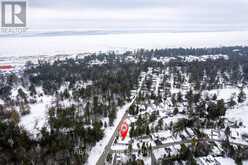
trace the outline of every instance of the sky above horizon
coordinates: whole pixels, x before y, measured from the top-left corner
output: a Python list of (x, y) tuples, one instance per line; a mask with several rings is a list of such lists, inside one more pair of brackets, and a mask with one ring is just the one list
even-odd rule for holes
[(166, 32), (187, 31), (239, 31), (248, 30), (248, 0), (208, 0), (204, 1), (194, 0), (115, 0), (43, 0), (29, 0), (27, 15), (28, 22), (27, 24), (30, 30), (102, 30), (125, 30), (123, 31), (133, 30), (168, 31)]

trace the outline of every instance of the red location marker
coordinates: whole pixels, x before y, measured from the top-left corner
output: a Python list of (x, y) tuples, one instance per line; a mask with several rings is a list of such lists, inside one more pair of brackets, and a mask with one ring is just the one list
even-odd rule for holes
[(128, 131), (128, 125), (125, 121), (124, 124), (123, 122), (120, 128), (119, 132), (122, 137), (122, 141), (123, 140), (126, 138)]

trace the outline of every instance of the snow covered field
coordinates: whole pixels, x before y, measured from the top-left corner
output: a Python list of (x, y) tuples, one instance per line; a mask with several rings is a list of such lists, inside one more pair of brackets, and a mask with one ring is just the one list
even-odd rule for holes
[(150, 49), (154, 48), (177, 47), (214, 47), (234, 45), (248, 45), (248, 32), (244, 31), (242, 32), (205, 32), (183, 33), (130, 33), (108, 34), (85, 35), (59, 36), (50, 36), (28, 37), (0, 37), (0, 57), (23, 56), (51, 55), (60, 54), (74, 54), (86, 52), (93, 52), (114, 50), (119, 51), (123, 51), (133, 49), (143, 48)]
[(37, 134), (45, 124), (46, 120), (47, 111), (47, 107), (50, 103), (52, 99), (51, 97), (47, 96), (46, 96), (42, 98), (42, 102), (31, 105), (30, 106), (30, 114), (27, 115), (21, 118), (21, 120), (20, 125), (21, 125), (28, 131), (34, 134), (34, 135), (38, 135)]

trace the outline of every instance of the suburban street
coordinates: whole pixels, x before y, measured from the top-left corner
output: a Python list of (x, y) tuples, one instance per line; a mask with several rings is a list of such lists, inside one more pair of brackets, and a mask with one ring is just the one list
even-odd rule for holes
[[(132, 106), (136, 99), (137, 98), (142, 86), (145, 79), (146, 75), (144, 75), (141, 80), (140, 85), (136, 92), (136, 94), (131, 101), (132, 102), (127, 103), (125, 110), (125, 112), (120, 121), (117, 125), (116, 124), (115, 130), (104, 149), (103, 153), (101, 155), (97, 161), (96, 165), (104, 165), (107, 157), (108, 153), (124, 153), (128, 151), (126, 150), (112, 150), (111, 147), (115, 139), (116, 135), (117, 135), (120, 133), (118, 132), (121, 125), (128, 117), (128, 111), (131, 106)], [(152, 147), (152, 150), (169, 147), (171, 146), (185, 144), (192, 143), (192, 138), (190, 139), (183, 140), (181, 141), (177, 141), (166, 143), (159, 145), (157, 145)], [(196, 142), (225, 142), (223, 141), (225, 140), (221, 139), (203, 138), (201, 139), (196, 139)], [(244, 146), (248, 146), (248, 144), (241, 143), (235, 142), (230, 142), (230, 144)], [(137, 149), (133, 149), (134, 152), (139, 150), (137, 150)]]
[[(192, 140), (194, 139), (186, 139), (188, 140), (179, 141), (171, 142), (159, 145), (154, 146), (153, 145), (152, 150), (161, 149), (159, 148), (164, 148), (176, 145), (187, 144), (192, 143)], [(196, 139), (196, 142), (219, 142), (221, 143), (226, 141), (219, 139), (214, 139), (204, 138), (202, 139)], [(247, 146), (248, 148), (248, 142), (247, 144), (236, 142), (229, 142), (230, 144), (234, 145), (243, 146)], [(124, 153), (128, 151), (129, 150), (111, 150), (112, 153)], [(134, 152), (138, 152), (138, 150), (133, 149)]]

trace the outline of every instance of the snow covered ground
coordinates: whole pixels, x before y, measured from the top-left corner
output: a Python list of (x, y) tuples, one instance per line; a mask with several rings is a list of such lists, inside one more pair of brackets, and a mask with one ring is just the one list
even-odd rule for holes
[[(216, 161), (217, 159), (220, 164), (221, 162), (221, 165), (235, 165), (236, 164), (234, 160), (230, 158), (216, 157)], [(248, 164), (244, 163), (245, 164), (247, 165)]]
[[(42, 96), (40, 96), (37, 100), (37, 103), (31, 104), (29, 104), (30, 108), (30, 113), (23, 116), (21, 116), (19, 125), (24, 127), (30, 133), (35, 137), (39, 131), (45, 124), (46, 123), (48, 106), (51, 104), (52, 100), (52, 96), (50, 96), (44, 95), (44, 93), (42, 89), (42, 87), (37, 87), (36, 90), (37, 94)], [(22, 89), (27, 95), (29, 93), (26, 89), (21, 86), (16, 86), (18, 87), (13, 88), (11, 92), (11, 97), (14, 101), (18, 95), (18, 89)], [(15, 107), (18, 109), (19, 109), (19, 107)], [(0, 99), (0, 103), (1, 105), (1, 101)]]
[(176, 47), (214, 47), (234, 45), (248, 45), (248, 32), (244, 31), (242, 32), (205, 32), (183, 33), (131, 33), (109, 34), (84, 35), (64, 36), (54, 36), (50, 37), (46, 36), (35, 37), (0, 37), (0, 57), (25, 56), (49, 55), (62, 54), (74, 54), (86, 52), (93, 52), (114, 50), (119, 51), (124, 51), (132, 49), (144, 48), (149, 49), (155, 48)]
[(37, 103), (35, 104), (31, 104), (30, 107), (30, 114), (24, 115), (26, 116), (21, 117), (20, 125), (21, 125), (28, 131), (34, 135), (36, 135), (39, 131), (44, 125), (46, 121), (47, 111), (48, 107), (47, 107), (50, 103), (52, 101), (52, 97), (48, 96), (44, 96), (43, 98), (42, 96), (42, 102)]
[[(103, 139), (98, 142), (97, 143), (91, 150), (89, 154), (89, 156), (87, 164), (90, 165), (96, 164), (96, 163), (100, 157), (103, 153), (105, 149), (105, 148), (110, 140), (116, 129), (121, 121), (127, 110), (128, 110), (135, 100), (137, 96), (135, 96), (132, 100), (132, 101), (128, 103), (119, 109), (117, 113), (117, 116), (114, 122), (113, 126), (109, 127), (104, 130), (104, 135)], [(142, 84), (145, 78), (145, 74), (144, 73), (140, 76), (142, 76), (140, 83)], [(137, 90), (136, 95), (138, 94), (141, 89), (141, 85), (140, 85), (140, 86)]]
[(102, 140), (99, 141), (91, 150), (89, 154), (88, 163), (88, 165), (91, 165), (96, 164), (96, 163), (105, 149), (105, 147), (108, 143), (112, 136), (115, 131), (115, 130), (122, 118), (125, 113), (129, 108), (131, 105), (133, 101), (132, 99), (132, 101), (121, 108), (117, 113), (117, 117), (115, 121), (114, 122), (114, 126), (109, 127), (105, 129), (104, 133), (105, 135)]

